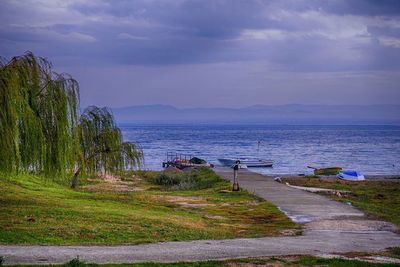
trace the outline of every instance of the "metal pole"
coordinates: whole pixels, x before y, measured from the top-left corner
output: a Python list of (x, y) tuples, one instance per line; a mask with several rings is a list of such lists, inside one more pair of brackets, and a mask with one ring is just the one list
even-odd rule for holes
[(233, 186), (232, 191), (238, 191), (240, 190), (238, 180), (238, 171), (240, 166), (240, 162), (238, 159), (235, 164), (233, 170), (234, 168), (234, 173)]

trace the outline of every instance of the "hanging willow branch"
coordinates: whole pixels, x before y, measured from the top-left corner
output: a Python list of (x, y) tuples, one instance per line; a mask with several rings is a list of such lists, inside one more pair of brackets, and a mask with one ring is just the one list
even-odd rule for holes
[(82, 169), (88, 174), (93, 174), (101, 172), (108, 172), (113, 173), (135, 167), (141, 165), (143, 157), (143, 152), (135, 143), (129, 142), (123, 142), (121, 131), (116, 125), (111, 111), (106, 108), (99, 108), (95, 106), (89, 106), (81, 116), (79, 121), (80, 135), (80, 141), (83, 158), (81, 165), (71, 180), (71, 187), (76, 187), (78, 176)]
[(60, 177), (64, 177), (72, 172), (76, 178), (81, 171), (90, 174), (97, 172), (114, 172), (134, 167), (140, 166), (143, 154), (140, 148), (133, 143), (123, 142), (120, 129), (116, 126), (111, 112), (107, 108), (88, 107), (79, 119), (78, 113), (79, 101), (79, 85), (69, 74), (57, 74), (51, 70), (52, 66), (46, 59), (36, 57), (28, 51), (25, 55), (13, 58), (9, 61), (0, 60), (0, 171), (10, 172), (27, 171)]
[(0, 64), (0, 134), (1, 138), (0, 143), (0, 170), (14, 172), (22, 170), (61, 176), (65, 175), (67, 171), (72, 169), (76, 163), (76, 156), (79, 152), (76, 142), (78, 137), (77, 132), (78, 115), (77, 110), (79, 103), (79, 90), (78, 83), (69, 76), (57, 74), (51, 71), (51, 65), (46, 59), (35, 57), (30, 51), (24, 55), (12, 58), (9, 62)]

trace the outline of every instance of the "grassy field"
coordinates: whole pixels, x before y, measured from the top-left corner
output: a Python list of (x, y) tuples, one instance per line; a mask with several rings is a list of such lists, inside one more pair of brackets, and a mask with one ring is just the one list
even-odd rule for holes
[(333, 199), (344, 202), (349, 202), (353, 205), (361, 209), (373, 217), (379, 218), (393, 223), (400, 227), (400, 179), (372, 180), (357, 182), (346, 181), (333, 178), (328, 179), (299, 177), (293, 177), (289, 178), (282, 178), (283, 182), (287, 182), (292, 185), (327, 188), (338, 190), (352, 191), (352, 195), (344, 195), (340, 196), (330, 195)]
[(221, 180), (211, 171), (201, 170), (181, 186), (158, 185), (154, 182), (159, 175), (157, 173), (141, 172), (127, 174), (121, 179), (110, 177), (103, 179), (93, 179), (76, 191), (38, 176), (24, 174), (13, 176), (0, 175), (0, 244), (55, 244), (59, 245), (76, 244), (103, 244), (107, 245), (122, 244), (134, 244), (165, 241), (208, 239), (220, 239), (242, 237), (255, 237), (298, 234), (299, 230), (292, 222), (273, 205), (244, 191), (236, 193), (228, 192), (229, 184)]

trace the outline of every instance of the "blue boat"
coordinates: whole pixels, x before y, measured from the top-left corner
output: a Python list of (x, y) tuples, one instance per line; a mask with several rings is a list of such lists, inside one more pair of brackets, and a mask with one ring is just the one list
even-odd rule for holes
[(365, 180), (365, 179), (364, 175), (359, 172), (351, 170), (347, 170), (343, 171), (339, 171), (337, 175), (337, 177), (344, 180), (355, 181), (361, 181)]

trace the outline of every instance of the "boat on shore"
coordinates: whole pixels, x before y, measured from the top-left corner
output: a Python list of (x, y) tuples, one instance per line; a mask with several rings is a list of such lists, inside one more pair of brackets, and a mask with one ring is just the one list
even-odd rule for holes
[(343, 169), (340, 167), (334, 167), (318, 168), (310, 166), (306, 166), (309, 168), (313, 169), (314, 171), (314, 175), (336, 175)]
[(222, 158), (217, 160), (224, 166), (228, 166), (229, 167), (233, 166), (236, 162), (238, 159), (240, 162), (241, 167), (243, 165), (249, 168), (256, 167), (272, 167), (273, 165), (273, 161), (271, 160), (259, 159), (239, 158), (236, 159), (232, 158)]
[(214, 165), (198, 157), (190, 155), (180, 154), (171, 152), (167, 152), (167, 156), (165, 161), (161, 163), (163, 168), (174, 167), (178, 169), (182, 170), (186, 168), (198, 168), (203, 167), (208, 168), (212, 168), (215, 166)]
[(347, 170), (345, 171), (339, 171), (339, 173), (337, 175), (338, 178), (341, 179), (351, 181), (361, 181), (365, 180), (365, 179), (364, 175), (359, 172), (352, 170)]

